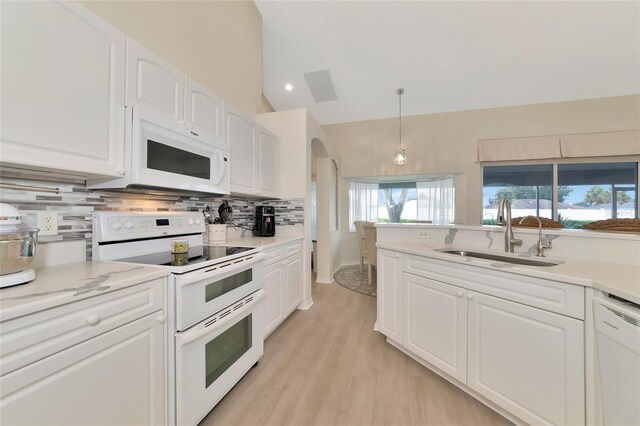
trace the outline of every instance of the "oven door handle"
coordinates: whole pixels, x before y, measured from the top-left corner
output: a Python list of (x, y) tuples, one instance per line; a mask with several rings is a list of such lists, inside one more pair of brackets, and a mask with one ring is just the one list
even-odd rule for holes
[[(261, 289), (252, 294), (254, 299), (245, 304), (242, 308), (235, 311), (213, 324), (203, 327), (200, 329), (191, 330), (178, 335), (179, 342), (180, 346), (184, 346), (209, 334), (211, 334), (218, 330), (227, 323), (232, 322), (239, 317), (243, 316), (248, 311), (252, 310), (253, 308), (264, 296), (266, 294), (264, 290)], [(202, 321), (206, 322), (207, 320)]]
[(203, 281), (209, 277), (207, 276), (219, 276), (232, 274), (243, 269), (247, 269), (261, 261), (262, 261), (265, 255), (261, 252), (259, 252), (254, 254), (252, 259), (232, 264), (223, 268), (214, 267), (209, 269), (205, 268), (203, 272), (199, 273), (189, 273), (179, 277), (179, 285), (188, 285)]

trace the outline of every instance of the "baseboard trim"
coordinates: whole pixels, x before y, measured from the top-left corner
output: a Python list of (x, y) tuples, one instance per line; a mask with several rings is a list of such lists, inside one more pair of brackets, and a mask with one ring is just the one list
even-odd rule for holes
[(321, 284), (330, 284), (334, 282), (333, 278), (331, 277), (316, 277), (316, 278), (315, 282)]
[(299, 310), (308, 310), (314, 303), (314, 301), (312, 300), (308, 300), (310, 301), (303, 302), (296, 308)]

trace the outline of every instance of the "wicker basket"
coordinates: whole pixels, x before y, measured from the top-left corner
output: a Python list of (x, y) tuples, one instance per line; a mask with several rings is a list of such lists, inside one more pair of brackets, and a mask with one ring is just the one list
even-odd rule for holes
[(588, 230), (606, 232), (617, 232), (640, 233), (640, 219), (608, 219), (590, 223), (583, 226), (583, 229)]
[[(527, 217), (520, 217), (512, 218), (511, 223), (513, 227), (538, 228), (539, 224), (537, 219), (528, 215)], [(542, 228), (548, 228), (546, 229), (555, 228), (562, 228), (562, 226), (559, 222), (546, 218), (540, 218)], [(522, 223), (519, 222), (522, 220)]]

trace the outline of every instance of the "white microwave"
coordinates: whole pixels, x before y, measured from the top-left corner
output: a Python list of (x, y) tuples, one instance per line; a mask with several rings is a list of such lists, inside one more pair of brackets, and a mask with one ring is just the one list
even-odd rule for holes
[(140, 107), (126, 107), (124, 169), (122, 178), (103, 180), (89, 180), (87, 188), (106, 189), (164, 189), (199, 193), (230, 194), (229, 170), (229, 152), (214, 146), (200, 139), (185, 127), (171, 119)]

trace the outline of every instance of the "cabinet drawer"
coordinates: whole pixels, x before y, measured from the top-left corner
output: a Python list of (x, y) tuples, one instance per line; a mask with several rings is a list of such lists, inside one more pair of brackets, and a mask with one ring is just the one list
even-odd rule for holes
[(468, 265), (462, 265), (455, 263), (413, 255), (406, 255), (404, 267), (405, 272), (451, 284), (520, 303), (584, 320), (584, 289), (580, 286), (515, 274), (502, 271), (495, 271)]
[(267, 250), (264, 251), (265, 257), (265, 266), (267, 266), (283, 259), (283, 253), (284, 255), (283, 247), (276, 247), (278, 248), (274, 248)]
[(2, 323), (0, 334), (2, 342), (0, 349), (0, 375), (3, 375), (55, 353), (164, 308), (164, 277), (155, 280), (77, 302), (65, 305)]
[(288, 245), (283, 248), (284, 254), (285, 259), (287, 257), (292, 256), (301, 252), (302, 250), (302, 245), (299, 241), (292, 244)]

